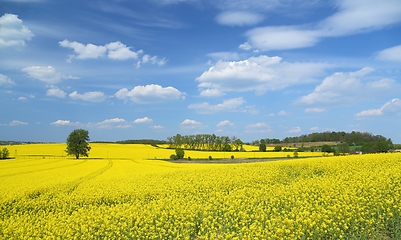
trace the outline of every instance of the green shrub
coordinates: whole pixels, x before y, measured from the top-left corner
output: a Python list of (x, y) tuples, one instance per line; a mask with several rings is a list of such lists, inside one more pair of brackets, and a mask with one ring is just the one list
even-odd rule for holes
[(9, 150), (7, 148), (3, 148), (0, 152), (0, 159), (7, 159), (9, 156)]
[(175, 154), (171, 154), (170, 157), (171, 160), (177, 160), (178, 159), (176, 155)]
[(185, 154), (184, 150), (182, 148), (178, 148), (176, 149), (175, 150), (175, 154), (176, 152), (175, 156), (176, 154), (177, 159), (183, 159)]
[(209, 156), (209, 160), (212, 160), (212, 156)]
[(234, 155), (231, 155), (231, 159), (234, 159)]

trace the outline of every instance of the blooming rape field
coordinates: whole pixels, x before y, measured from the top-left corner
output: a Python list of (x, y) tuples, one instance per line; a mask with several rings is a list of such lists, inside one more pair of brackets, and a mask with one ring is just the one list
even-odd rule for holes
[[(401, 239), (401, 154), (382, 154), (300, 159), (240, 164), (179, 164), (156, 160), (146, 160), (153, 157), (168, 156), (175, 151), (144, 145), (92, 144), (90, 158), (75, 159), (65, 157), (63, 144), (9, 146), (10, 154), (16, 154), (16, 159), (0, 161), (0, 239), (27, 239), (31, 238), (54, 239), (288, 239)], [(201, 155), (209, 153), (197, 152)]]

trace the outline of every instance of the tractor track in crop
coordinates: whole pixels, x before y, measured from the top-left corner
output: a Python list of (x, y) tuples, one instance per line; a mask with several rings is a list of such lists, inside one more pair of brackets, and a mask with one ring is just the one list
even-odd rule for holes
[(19, 175), (32, 173), (35, 172), (41, 172), (51, 170), (63, 168), (65, 168), (82, 164), (88, 161), (89, 160), (85, 160), (77, 163), (67, 165), (63, 166), (59, 166), (55, 167), (41, 169), (35, 170), (26, 171), (22, 172), (14, 173), (10, 174), (0, 175), (0, 179), (2, 177), (7, 177)]

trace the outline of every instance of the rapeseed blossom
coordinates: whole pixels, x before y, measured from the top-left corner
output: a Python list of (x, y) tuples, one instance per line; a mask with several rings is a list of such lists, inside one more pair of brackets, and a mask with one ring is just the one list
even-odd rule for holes
[(177, 164), (156, 160), (147, 160), (153, 156), (169, 156), (173, 150), (158, 148), (147, 145), (133, 145), (99, 144), (92, 147), (91, 158), (76, 160), (62, 156), (63, 145), (36, 145), (16, 146), (18, 157), (14, 160), (0, 161), (0, 239), (39, 238), (48, 239), (246, 239), (373, 239), (386, 237), (401, 238), (401, 156), (397, 154), (383, 154), (301, 159), (281, 161), (240, 164)]

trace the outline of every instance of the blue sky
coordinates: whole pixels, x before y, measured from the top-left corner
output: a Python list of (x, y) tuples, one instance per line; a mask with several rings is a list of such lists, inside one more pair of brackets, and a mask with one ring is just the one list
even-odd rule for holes
[(163, 140), (178, 133), (185, 135), (203, 133), (238, 137), (245, 141), (267, 138), (278, 138), (325, 131), (365, 131), (391, 138), (394, 143), (401, 143), (400, 119), (401, 113), (401, 0), (334, 0), (330, 1), (272, 0), (102, 0), (96, 1), (2, 0), (0, 7), (0, 140), (64, 142), (69, 133), (76, 128), (88, 129), (92, 141), (110, 141), (147, 138)]

